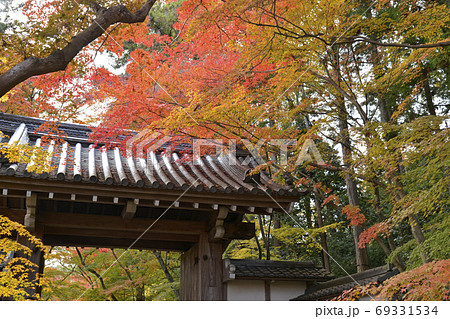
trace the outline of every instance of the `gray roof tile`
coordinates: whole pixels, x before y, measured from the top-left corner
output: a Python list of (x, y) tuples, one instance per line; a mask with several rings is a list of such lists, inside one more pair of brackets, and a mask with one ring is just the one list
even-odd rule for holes
[[(120, 161), (115, 161), (114, 150), (107, 150), (107, 156), (112, 178), (106, 181), (100, 147), (96, 147), (94, 159), (95, 166), (94, 170), (96, 176), (89, 175), (89, 147), (93, 147), (89, 140), (90, 128), (81, 125), (61, 123), (58, 127), (66, 134), (65, 140), (69, 143), (66, 168), (64, 174), (59, 174), (60, 179), (69, 182), (74, 182), (75, 150), (77, 143), (81, 143), (81, 182), (90, 183), (109, 184), (127, 186), (131, 187), (184, 188), (193, 183), (175, 164), (173, 156), (170, 156), (170, 161), (172, 167), (168, 168), (164, 161), (160, 152), (155, 155), (160, 166), (159, 171), (152, 171), (151, 158), (146, 158), (143, 162), (133, 157), (131, 165), (123, 154), (120, 155)], [(260, 187), (244, 182), (246, 176), (241, 172), (246, 172), (249, 168), (238, 163), (235, 169), (229, 169), (226, 158), (216, 158), (210, 159), (202, 158), (201, 161), (210, 169), (206, 171), (198, 164), (195, 171), (187, 162), (181, 164), (189, 175), (198, 178), (197, 174), (201, 171), (199, 182), (201, 186), (192, 188), (200, 191), (265, 194), (265, 190), (282, 195), (292, 195), (295, 199), (299, 194), (298, 190), (275, 184), (265, 180)], [(0, 113), (0, 131), (11, 136), (23, 122), (26, 126), (30, 145), (34, 145), (41, 134), (35, 132), (43, 124), (43, 120), (27, 117)], [(56, 173), (60, 162), (61, 146), (56, 146), (51, 158), (54, 170), (48, 174), (27, 173), (25, 163), (12, 168), (13, 163), (9, 163), (3, 158), (0, 169), (0, 175), (7, 175), (21, 177), (27, 176), (52, 180), (59, 178)], [(155, 178), (156, 182), (150, 181), (141, 166), (144, 161)], [(120, 168), (116, 165), (121, 162), (125, 179), (119, 177)], [(169, 179), (164, 181), (164, 175)], [(181, 180), (183, 184), (179, 185)]]
[(333, 278), (333, 275), (325, 270), (324, 268), (318, 267), (311, 261), (298, 262), (286, 261), (258, 260), (248, 260), (228, 259), (224, 261), (225, 271), (224, 281), (236, 279), (266, 279), (289, 280), (322, 281)]

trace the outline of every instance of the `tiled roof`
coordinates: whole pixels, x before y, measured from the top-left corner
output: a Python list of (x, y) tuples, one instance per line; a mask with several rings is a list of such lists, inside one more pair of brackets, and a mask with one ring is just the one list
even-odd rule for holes
[[(165, 156), (160, 151), (150, 152), (143, 158), (128, 157), (123, 155), (118, 148), (107, 150), (89, 143), (88, 136), (91, 130), (87, 127), (81, 125), (60, 123), (58, 127), (67, 135), (65, 145), (48, 145), (43, 147), (51, 152), (50, 160), (53, 168), (53, 172), (41, 174), (27, 172), (27, 165), (22, 163), (8, 163), (5, 159), (1, 160), (0, 175), (26, 177), (72, 182), (94, 183), (120, 186), (169, 189), (188, 189), (199, 191), (248, 194), (265, 194), (265, 192), (286, 196), (293, 196), (293, 202), (300, 193), (296, 190), (273, 183), (264, 173), (254, 175), (259, 184), (251, 183), (248, 178), (247, 173), (251, 168), (237, 159), (236, 165), (231, 163), (229, 156), (217, 157), (205, 156), (194, 163), (180, 161), (181, 154), (176, 152)], [(11, 136), (9, 142), (16, 141), (23, 144), (40, 145), (41, 140), (36, 130), (44, 121), (39, 119), (0, 113), (0, 131)]]
[(266, 279), (289, 280), (322, 281), (328, 280), (334, 277), (332, 274), (328, 272), (323, 268), (315, 266), (314, 262), (310, 261), (301, 262), (283, 261), (259, 260), (246, 260), (228, 259), (224, 261), (224, 281), (236, 279)]
[[(14, 132), (21, 123), (26, 124), (27, 130), (30, 135), (39, 135), (38, 131), (41, 125), (46, 122), (40, 119), (31, 117), (8, 114), (0, 112), (0, 131), (7, 132)], [(68, 138), (74, 141), (87, 141), (92, 130), (88, 127), (83, 125), (66, 123), (58, 123), (58, 129), (66, 134)]]
[(324, 300), (328, 300), (340, 295), (343, 291), (351, 289), (358, 285), (363, 286), (372, 282), (376, 282), (380, 283), (389, 278), (399, 273), (398, 269), (394, 269), (389, 265), (371, 269), (358, 273), (317, 284), (307, 289), (304, 294), (292, 299), (294, 301), (305, 301)]

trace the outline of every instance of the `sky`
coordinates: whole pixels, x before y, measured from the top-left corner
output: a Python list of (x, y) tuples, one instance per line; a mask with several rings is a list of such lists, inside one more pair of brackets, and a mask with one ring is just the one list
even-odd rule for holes
[[(9, 16), (11, 20), (17, 20), (22, 22), (26, 22), (26, 18), (18, 7), (26, 1), (24, 0), (0, 0), (0, 21), (4, 21), (7, 15), (8, 16)], [(8, 3), (12, 3), (11, 4), (12, 9), (18, 8), (15, 10), (11, 10), (5, 11), (8, 5)]]

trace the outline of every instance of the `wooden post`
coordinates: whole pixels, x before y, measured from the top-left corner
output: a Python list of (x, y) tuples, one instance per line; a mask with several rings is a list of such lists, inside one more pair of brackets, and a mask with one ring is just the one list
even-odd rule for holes
[(209, 233), (202, 233), (198, 243), (181, 256), (180, 299), (192, 301), (219, 301), (224, 300), (222, 278), (223, 268), (222, 255), (224, 246), (222, 241), (214, 242), (209, 241)]
[[(37, 299), (41, 292), (41, 288), (39, 284), (44, 268), (44, 255), (40, 248), (33, 243), (26, 237), (18, 236), (17, 242), (22, 245), (29, 248), (32, 252), (30, 256), (21, 251), (16, 252), (16, 257), (21, 257), (27, 259), (37, 266), (30, 269), (28, 269), (28, 280), (34, 283), (31, 287), (24, 289), (27, 293), (27, 299)], [(42, 230), (36, 227), (37, 193), (31, 193), (29, 197), (26, 198), (26, 206), (27, 211), (24, 220), (24, 224), (29, 232), (40, 239), (42, 236)]]
[(24, 220), (24, 225), (30, 233), (35, 233), (36, 216), (37, 198), (37, 194), (35, 193), (30, 193), (30, 196), (26, 198), (26, 214)]
[(36, 300), (41, 293), (40, 279), (43, 273), (44, 267), (44, 255), (40, 248), (31, 242), (25, 237), (18, 236), (17, 242), (24, 246), (28, 247), (32, 251), (31, 255), (27, 255), (20, 251), (16, 252), (15, 257), (21, 257), (27, 259), (35, 265), (32, 269), (27, 269), (28, 275), (28, 281), (35, 283), (29, 287), (25, 288), (27, 294), (26, 298)]

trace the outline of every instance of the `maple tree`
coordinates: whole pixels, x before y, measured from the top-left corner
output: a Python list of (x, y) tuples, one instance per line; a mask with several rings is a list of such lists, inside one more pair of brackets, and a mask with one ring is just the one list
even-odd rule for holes
[(44, 273), (42, 299), (47, 300), (160, 300), (179, 300), (179, 257), (177, 253), (163, 253), (156, 251), (146, 251), (98, 248), (82, 248), (78, 247), (65, 249), (58, 247), (54, 247), (49, 255), (48, 259), (52, 265), (46, 268)]
[(419, 301), (450, 300), (449, 271), (450, 259), (428, 263), (417, 268), (400, 274), (389, 279), (381, 285), (374, 282), (345, 291), (339, 296), (332, 300), (356, 301), (365, 296), (370, 295), (378, 300), (411, 301)]
[[(270, 218), (247, 216), (258, 224), (256, 239), (232, 243), (227, 253), (231, 256), (301, 260), (309, 257), (327, 264), (327, 254), (319, 251), (324, 249), (344, 260), (353, 248), (355, 255), (345, 266), (348, 271), (363, 269), (390, 261), (402, 270), (450, 257), (445, 243), (446, 229), (438, 225), (448, 223), (449, 199), (448, 119), (450, 83), (449, 36), (450, 11), (446, 1), (351, 1), (235, 0), (231, 1), (187, 0), (155, 4), (144, 23), (113, 25), (87, 49), (110, 53), (117, 67), (124, 68), (126, 73), (110, 72), (89, 62), (94, 54), (84, 50), (64, 71), (28, 80), (16, 87), (0, 104), (3, 110), (26, 114), (57, 114), (62, 119), (74, 118), (81, 105), (95, 105), (100, 102), (108, 105), (94, 138), (111, 139), (125, 128), (194, 138), (246, 139), (253, 144), (263, 141), (260, 154), (268, 163), (258, 166), (278, 182), (290, 184), (308, 192), (293, 212), (294, 221), (280, 212)], [(15, 63), (17, 56), (35, 56), (44, 58), (55, 49), (67, 44), (54, 34), (54, 27), (66, 17), (82, 17), (67, 31), (66, 40), (92, 25), (92, 16), (81, 14), (80, 7), (62, 6), (62, 12), (49, 10), (47, 27), (38, 20), (39, 8), (29, 5), (28, 14), (34, 24), (32, 29), (48, 46), (17, 47), (2, 60), (2, 72)], [(298, 165), (297, 159), (307, 139), (313, 139), (327, 165), (307, 161)], [(292, 139), (298, 142), (288, 148), (290, 156), (285, 166), (272, 159), (281, 153), (277, 139)], [(143, 2), (126, 2), (131, 11), (141, 7)], [(65, 0), (48, 4), (54, 9)], [(331, 262), (331, 269), (339, 274), (340, 269)]]
[[(317, 135), (342, 145), (344, 164), (315, 168), (341, 171), (345, 176), (349, 204), (341, 210), (352, 222), (359, 268), (364, 271), (368, 266), (367, 254), (358, 242), (366, 216), (361, 212), (356, 179), (373, 186), (388, 188), (393, 184), (398, 188), (400, 169), (394, 169), (395, 163), (391, 161), (394, 177), (357, 173), (376, 171), (378, 167), (364, 167), (355, 158), (361, 150), (351, 145), (355, 140), (360, 146), (376, 134), (377, 113), (381, 121), (394, 123), (411, 122), (407, 117), (413, 106), (412, 100), (425, 92), (422, 66), (445, 55), (447, 42), (448, 7), (444, 4), (430, 3), (423, 6), (414, 6), (409, 0), (393, 4), (384, 1), (373, 6), (363, 2), (354, 2), (232, 1), (225, 3), (214, 1), (185, 1), (178, 11), (179, 19), (173, 26), (178, 33), (175, 37), (150, 33), (144, 25), (126, 26), (111, 33), (117, 41), (134, 44), (120, 47), (107, 40), (105, 48), (120, 56), (130, 56), (126, 77), (115, 76), (100, 69), (96, 84), (114, 98), (105, 118), (105, 124), (112, 128), (125, 127), (136, 129), (145, 127), (188, 136), (219, 138), (246, 138), (254, 143), (263, 138), (295, 138), (300, 146), (305, 139)], [(390, 214), (408, 219), (419, 247), (425, 239), (416, 217), (417, 211), (405, 216), (394, 209)], [(302, 179), (295, 162), (279, 168), (274, 179), (283, 180), (286, 173), (295, 180)], [(388, 100), (393, 85), (399, 85), (407, 79), (411, 85), (396, 97), (400, 102)], [(404, 197), (403, 190), (397, 190), (388, 197), (393, 202)], [(437, 110), (427, 101), (428, 112), (435, 115)], [(269, 142), (266, 146), (269, 152), (278, 148)], [(370, 158), (373, 145), (365, 143)], [(360, 131), (364, 134), (363, 139), (352, 136)], [(397, 247), (390, 245), (385, 250), (389, 253)], [(399, 153), (392, 150), (392, 157), (398, 159)], [(308, 124), (312, 119), (316, 122), (312, 126)], [(364, 65), (369, 65), (370, 70), (364, 70)], [(423, 261), (428, 262), (424, 252)]]

